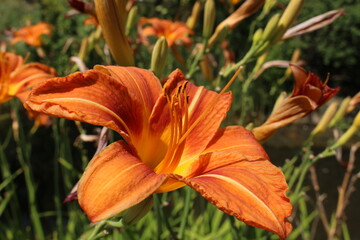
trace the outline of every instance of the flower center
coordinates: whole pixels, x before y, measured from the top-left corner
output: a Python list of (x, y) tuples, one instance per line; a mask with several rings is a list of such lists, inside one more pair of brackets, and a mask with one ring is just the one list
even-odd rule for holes
[(186, 93), (186, 86), (188, 83), (187, 81), (177, 87), (176, 93), (172, 95), (166, 95), (167, 101), (169, 107), (170, 113), (170, 135), (168, 148), (165, 156), (159, 165), (155, 168), (155, 172), (160, 173), (168, 172), (172, 172), (177, 166), (180, 160), (185, 146), (185, 142), (182, 138), (189, 128), (188, 123), (188, 97)]

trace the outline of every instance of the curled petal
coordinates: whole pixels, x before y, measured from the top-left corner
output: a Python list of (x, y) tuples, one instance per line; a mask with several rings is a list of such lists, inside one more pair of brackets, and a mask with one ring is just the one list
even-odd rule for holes
[(79, 182), (78, 193), (79, 204), (91, 220), (93, 222), (97, 222), (118, 214), (124, 210), (137, 204), (152, 194), (166, 179), (168, 175), (160, 174), (155, 174), (153, 170), (142, 162), (133, 154), (128, 146), (120, 140), (110, 145), (92, 159)]
[(234, 216), (249, 225), (267, 230), (276, 233), (281, 239), (285, 239), (287, 235), (291, 232), (292, 225), (285, 219), (291, 215), (292, 209), (290, 200), (284, 195), (288, 188), (283, 175), (281, 171), (267, 160), (250, 161), (243, 159), (242, 155), (235, 152), (231, 153), (223, 153), (209, 154), (210, 161), (229, 161), (229, 158), (235, 158), (239, 160), (238, 162), (206, 172), (201, 175), (190, 178), (184, 178), (178, 175), (171, 175), (172, 178), (185, 183), (196, 190), (205, 198), (212, 203), (218, 208), (226, 213)]
[[(128, 85), (129, 89), (122, 83), (132, 81), (138, 84), (134, 79), (140, 77), (145, 81), (149, 78), (154, 78), (151, 72), (134, 68), (119, 68), (115, 77), (106, 70), (90, 70), (85, 73), (75, 73), (63, 78), (54, 78), (40, 85), (33, 90), (28, 99), (25, 106), (36, 111), (43, 112), (52, 116), (61, 117), (86, 122), (92, 124), (105, 126), (114, 130), (120, 133), (125, 137), (130, 136), (132, 142), (136, 142), (142, 133), (150, 113), (154, 96), (145, 92), (137, 92)], [(125, 69), (120, 81), (118, 76), (121, 69)], [(143, 85), (138, 88), (142, 89)]]

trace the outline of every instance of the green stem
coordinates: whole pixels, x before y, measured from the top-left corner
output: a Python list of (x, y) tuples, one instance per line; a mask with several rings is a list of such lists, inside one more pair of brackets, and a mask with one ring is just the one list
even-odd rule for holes
[(32, 174), (31, 165), (29, 162), (30, 158), (31, 146), (25, 137), (21, 122), (19, 118), (18, 110), (19, 108), (17, 102), (13, 101), (13, 107), (15, 114), (13, 121), (18, 121), (18, 136), (14, 136), (16, 144), (16, 150), (19, 162), (22, 167), (24, 171), (25, 183), (27, 188), (29, 205), (30, 211), (30, 215), (34, 229), (36, 237), (36, 239), (40, 240), (44, 240), (45, 238), (38, 210), (36, 204), (36, 189), (33, 178)]
[(53, 131), (55, 142), (55, 147), (54, 168), (54, 186), (55, 194), (54, 198), (56, 217), (56, 224), (59, 236), (59, 239), (63, 239), (63, 228), (62, 219), (61, 202), (60, 198), (59, 179), (59, 170), (60, 172), (58, 160), (56, 159), (60, 158), (60, 146), (61, 142), (60, 137), (58, 125), (59, 123), (58, 119), (54, 119), (53, 127)]
[(106, 221), (102, 221), (98, 223), (94, 228), (94, 229), (90, 235), (87, 239), (88, 240), (92, 240), (96, 239), (98, 234), (105, 225), (106, 223)]
[(189, 214), (190, 204), (191, 199), (192, 189), (188, 188), (185, 188), (185, 199), (184, 208), (181, 220), (180, 227), (178, 234), (178, 238), (181, 239), (184, 237), (185, 230), (187, 219)]
[(204, 55), (206, 51), (208, 44), (208, 39), (204, 39), (202, 47), (197, 53), (191, 65), (188, 73), (186, 77), (188, 78), (186, 79), (191, 79), (196, 71), (198, 70), (198, 67), (199, 63)]
[(154, 206), (156, 218), (157, 226), (157, 235), (156, 239), (160, 240), (161, 239), (162, 227), (162, 217), (160, 208), (161, 208), (159, 199), (157, 195), (155, 194), (153, 195), (154, 199)]

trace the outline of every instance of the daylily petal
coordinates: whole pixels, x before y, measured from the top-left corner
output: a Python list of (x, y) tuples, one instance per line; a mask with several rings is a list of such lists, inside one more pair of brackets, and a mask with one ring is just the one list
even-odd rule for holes
[(12, 95), (26, 91), (29, 92), (33, 86), (50, 78), (56, 76), (56, 73), (54, 69), (48, 66), (38, 63), (30, 63), (16, 69), (15, 71), (11, 73), (11, 85), (9, 90), (9, 94)]
[[(134, 81), (136, 85), (141, 81), (135, 81), (133, 75), (141, 78), (144, 82), (155, 77), (151, 72), (135, 68), (126, 68), (118, 67), (115, 75), (106, 68), (98, 68), (102, 71), (96, 70), (90, 70), (85, 73), (75, 73), (63, 78), (55, 78), (45, 82), (33, 90), (26, 103), (32, 110), (43, 112), (50, 115), (60, 117), (86, 122), (92, 124), (105, 126), (122, 134), (128, 141), (137, 142), (143, 131), (151, 110), (151, 106), (154, 96), (153, 92), (149, 91), (136, 91), (128, 84), (129, 90), (122, 83)], [(122, 76), (119, 72), (123, 71)]]
[[(145, 69), (133, 68), (129, 68), (114, 66), (106, 66), (105, 68), (108, 70), (111, 76), (116, 79), (124, 86), (128, 89), (129, 94), (132, 99), (139, 99), (141, 104), (144, 106), (145, 113), (148, 118), (154, 105), (162, 90), (161, 84), (158, 78), (156, 78), (154, 74)], [(99, 70), (99, 66), (95, 66), (94, 70)]]
[[(269, 158), (262, 146), (259, 143), (251, 132), (242, 127), (238, 126), (230, 126), (228, 127), (219, 129), (216, 134), (206, 148), (201, 154), (203, 157), (206, 153), (219, 152), (223, 152), (221, 153), (236, 151), (243, 156), (240, 159), (246, 159), (250, 161), (253, 161), (261, 159), (269, 159)], [(199, 155), (196, 155), (191, 158), (182, 160), (174, 172), (176, 174), (186, 177), (194, 176), (211, 170), (216, 168), (225, 166), (240, 161), (238, 159), (230, 158), (224, 161), (224, 159), (214, 159), (210, 162), (205, 163), (205, 158), (200, 157)]]
[[(189, 102), (189, 126), (192, 126), (199, 118), (203, 119), (196, 123), (196, 127), (191, 131), (186, 141), (185, 149), (183, 154), (182, 159), (186, 159), (203, 151), (213, 137), (219, 128), (221, 123), (225, 118), (228, 111), (231, 105), (232, 99), (231, 91), (222, 95), (217, 99), (218, 94), (212, 91), (208, 91), (203, 87), (197, 87), (193, 84), (189, 84), (188, 88)], [(212, 105), (213, 103), (214, 105), (209, 109), (208, 106)]]
[(135, 205), (143, 200), (153, 193), (163, 182), (168, 176), (164, 174), (155, 174), (153, 170), (138, 159), (124, 142), (119, 141), (110, 145), (92, 159), (79, 182), (78, 195), (79, 204), (93, 222), (97, 222), (118, 214), (124, 210)]
[(206, 155), (208, 162), (214, 161), (219, 162), (223, 161), (227, 162), (232, 160), (238, 162), (219, 168), (214, 169), (192, 178), (184, 178), (178, 175), (170, 175), (170, 177), (183, 182), (196, 190), (205, 198), (227, 214), (232, 215), (249, 225), (267, 230), (276, 233), (281, 239), (285, 239), (287, 235), (291, 232), (292, 225), (285, 219), (291, 215), (292, 209), (290, 200), (284, 195), (288, 188), (284, 176), (281, 171), (267, 160), (248, 161), (238, 152), (230, 153), (211, 153)]
[[(188, 113), (188, 125), (189, 131), (187, 136), (183, 153), (181, 159), (187, 159), (202, 152), (206, 147), (214, 136), (231, 105), (232, 96), (230, 92), (220, 96), (215, 92), (207, 90), (203, 87), (198, 87), (188, 81), (186, 86), (186, 90), (188, 109), (186, 110)], [(175, 70), (169, 77), (164, 87), (165, 94), (157, 100), (159, 101), (155, 105), (151, 118), (151, 126), (154, 132), (163, 132), (162, 138), (165, 142), (169, 142), (168, 138), (170, 135), (170, 116), (168, 104), (165, 95), (171, 96), (177, 93), (179, 86), (185, 83), (186, 79), (180, 70)]]

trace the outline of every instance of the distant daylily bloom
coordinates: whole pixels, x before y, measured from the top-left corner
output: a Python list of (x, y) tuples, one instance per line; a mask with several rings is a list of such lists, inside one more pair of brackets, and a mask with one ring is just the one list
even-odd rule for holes
[[(12, 53), (6, 52), (0, 52), (0, 104), (10, 100), (15, 97), (20, 99), (24, 103), (29, 94), (32, 87), (40, 82), (52, 77), (56, 76), (55, 70), (45, 65), (38, 63), (33, 63), (25, 64), (22, 57)], [(39, 121), (39, 123), (44, 125), (47, 123), (48, 117), (42, 114), (40, 115), (34, 112), (30, 112), (29, 115)]]
[[(164, 36), (166, 39), (170, 47), (178, 41), (182, 42), (186, 44), (191, 44), (191, 39), (187, 36), (194, 33), (185, 23), (181, 22), (174, 22), (170, 20), (161, 19), (157, 18), (144, 18), (144, 17), (140, 19), (140, 25), (145, 28), (140, 30), (141, 37), (155, 36), (159, 37)], [(150, 24), (149, 27), (145, 25)]]
[(99, 26), (99, 24), (95, 17), (91, 16), (90, 16), (84, 20), (84, 25), (93, 25), (97, 27)]
[(152, 72), (134, 67), (105, 66), (97, 66), (84, 73), (75, 73), (63, 78), (53, 78), (35, 88), (25, 104), (27, 108), (55, 116), (105, 126), (119, 133), (125, 141), (118, 141), (108, 146), (92, 159), (79, 182), (78, 193), (79, 204), (93, 223), (116, 215), (141, 202), (152, 194), (171, 191), (187, 185), (198, 191), (201, 195), (221, 210), (250, 225), (274, 232), (283, 240), (291, 231), (291, 224), (285, 219), (291, 215), (291, 204), (285, 194), (288, 188), (281, 170), (271, 164), (265, 151), (250, 132), (239, 126), (231, 126), (220, 128), (220, 124), (225, 117), (232, 100), (231, 92), (225, 93), (217, 93), (195, 85), (187, 81), (179, 69), (171, 74), (163, 87)]
[(44, 35), (50, 35), (52, 31), (52, 27), (49, 23), (41, 22), (35, 25), (29, 26), (27, 26), (22, 28), (18, 30), (13, 32), (14, 36), (15, 37), (11, 40), (11, 44), (14, 44), (20, 41), (23, 41), (28, 44), (32, 46), (38, 47), (42, 45), (41, 36)]
[(273, 111), (266, 122), (260, 126), (252, 130), (257, 140), (262, 141), (268, 139), (277, 129), (289, 124), (309, 114), (324, 104), (334, 96), (339, 90), (339, 88), (334, 89), (327, 86), (327, 80), (324, 84), (318, 76), (311, 72), (307, 72), (299, 66), (291, 64), (290, 67), (294, 77), (294, 88), (292, 94), (288, 97), (275, 109)]

